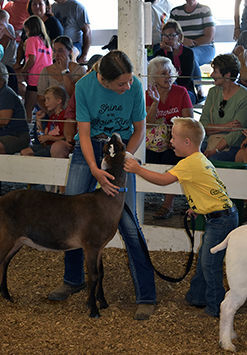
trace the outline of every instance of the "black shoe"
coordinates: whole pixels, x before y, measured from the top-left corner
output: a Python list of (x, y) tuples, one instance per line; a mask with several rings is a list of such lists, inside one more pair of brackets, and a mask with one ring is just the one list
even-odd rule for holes
[(152, 314), (153, 314), (155, 309), (155, 305), (153, 304), (138, 304), (137, 307), (137, 309), (135, 313), (134, 318), (136, 320), (145, 320), (149, 319)]

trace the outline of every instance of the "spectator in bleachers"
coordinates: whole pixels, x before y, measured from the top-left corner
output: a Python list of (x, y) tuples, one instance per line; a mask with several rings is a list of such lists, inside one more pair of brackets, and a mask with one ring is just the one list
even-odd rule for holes
[(198, 101), (195, 93), (193, 81), (191, 77), (193, 73), (194, 65), (194, 54), (191, 48), (189, 48), (183, 45), (183, 41), (184, 37), (180, 24), (174, 20), (169, 20), (163, 27), (162, 31), (160, 47), (162, 48), (155, 52), (154, 56), (164, 56), (170, 58), (177, 71), (179, 76), (183, 76), (187, 78), (177, 78), (176, 81), (177, 84), (186, 88), (189, 94), (192, 104), (194, 104)]
[[(7, 65), (6, 66), (6, 67), (8, 71), (9, 76), (8, 81), (8, 85), (11, 89), (15, 91), (17, 95), (19, 94), (18, 91), (18, 84), (14, 69), (11, 67)], [(0, 46), (0, 62), (1, 62), (4, 55), (4, 48), (1, 43)]]
[(211, 76), (215, 82), (215, 86), (210, 89), (203, 109), (200, 121), (205, 128), (207, 137), (207, 147), (203, 147), (205, 155), (211, 160), (230, 161), (234, 161), (236, 154), (239, 149), (244, 138), (244, 136), (239, 128), (247, 126), (247, 89), (236, 82), (240, 68), (240, 64), (238, 58), (233, 54), (224, 54), (216, 57), (211, 64), (213, 69)]
[(25, 109), (20, 99), (14, 91), (7, 85), (8, 79), (8, 70), (4, 64), (0, 63), (0, 154), (13, 154), (19, 152), (24, 148), (28, 146), (30, 140), (28, 126), (26, 120), (26, 114)]
[[(238, 58), (240, 63), (240, 70), (239, 83), (244, 86), (247, 87), (247, 49), (243, 48), (245, 47), (241, 45), (236, 45), (233, 52)], [(245, 32), (246, 32), (247, 35), (247, 31), (246, 31), (242, 32), (240, 36)]]
[(13, 64), (15, 63), (16, 53), (16, 47), (15, 32), (12, 25), (8, 23), (9, 19), (9, 13), (4, 10), (0, 10), (0, 43), (3, 49), (3, 54), (1, 58), (2, 63), (6, 65), (9, 75), (8, 86), (12, 88), (17, 94), (19, 94), (18, 89), (18, 84), (14, 69), (13, 68)]
[(84, 75), (86, 71), (85, 67), (80, 65), (77, 63), (72, 61), (71, 58), (73, 47), (73, 43), (71, 39), (67, 36), (63, 35), (56, 38), (53, 43), (53, 47), (54, 63), (44, 68), (41, 73), (38, 84), (38, 103), (41, 109), (45, 110), (44, 103), (44, 91), (50, 86), (59, 85), (65, 88), (67, 95), (67, 102), (74, 91), (76, 81), (80, 79)]
[(168, 0), (145, 0), (145, 2), (151, 2), (152, 12), (152, 43), (151, 50), (151, 52), (149, 47), (148, 49), (148, 59), (150, 60), (152, 59), (155, 52), (160, 48), (160, 44), (162, 27), (167, 21), (169, 17), (171, 7)]
[[(71, 97), (65, 110), (64, 119), (70, 121), (70, 122), (65, 122), (64, 127), (64, 132), (65, 140), (55, 142), (51, 148), (51, 156), (55, 158), (62, 158), (69, 155), (73, 151), (75, 140), (74, 142), (74, 137), (77, 131), (76, 116), (76, 108), (75, 91)], [(103, 57), (97, 54), (92, 56), (89, 60), (87, 64), (88, 69), (87, 72), (95, 69), (95, 71), (99, 64), (99, 60)], [(75, 121), (75, 124), (71, 122), (72, 121)]]
[(243, 32), (242, 30), (235, 45), (234, 49), (238, 46), (243, 46), (245, 50), (246, 48), (247, 50), (247, 30), (243, 30)]
[[(45, 104), (46, 108), (49, 113), (49, 120), (46, 128), (40, 131), (39, 140), (40, 144), (34, 144), (23, 150), (21, 152), (22, 155), (35, 156), (42, 156), (49, 157), (51, 156), (50, 152), (52, 144), (57, 141), (64, 139), (63, 130), (64, 122), (59, 122), (64, 120), (64, 115), (65, 111), (64, 109), (66, 98), (66, 93), (64, 89), (60, 86), (53, 86), (46, 89), (45, 94)], [(45, 113), (39, 110), (40, 118), (44, 117)], [(64, 156), (65, 159), (68, 156)]]
[(35, 15), (40, 17), (43, 21), (45, 25), (47, 33), (51, 41), (52, 41), (57, 37), (63, 34), (64, 30), (62, 25), (58, 18), (52, 14), (51, 13), (51, 6), (49, 2), (49, 0), (29, 0), (28, 7), (28, 11), (30, 15)]
[(234, 25), (235, 23), (234, 30), (233, 40), (238, 40), (241, 33), (243, 31), (247, 30), (247, 1), (245, 0), (244, 1), (244, 8), (241, 17), (241, 26), (240, 23), (240, 5), (242, 1), (243, 0), (235, 0), (234, 20)]
[(4, 6), (4, 10), (5, 10), (9, 13), (10, 17), (9, 22), (14, 28), (17, 42), (21, 41), (20, 40), (20, 37), (23, 27), (25, 21), (29, 16), (28, 12), (27, 11), (27, 4), (28, 0), (15, 0), (13, 1), (8, 1), (6, 5)]
[(90, 24), (88, 16), (86, 9), (79, 1), (75, 0), (55, 0), (52, 6), (52, 10), (55, 16), (59, 19), (63, 26), (64, 30), (64, 34), (70, 37), (73, 42), (73, 46), (78, 49), (78, 63), (87, 63), (87, 57), (91, 42), (91, 33)]
[(233, 52), (238, 58), (240, 62), (241, 66), (240, 71), (239, 83), (246, 87), (247, 87), (247, 30), (242, 30), (239, 35), (238, 40), (236, 35), (237, 42), (234, 47)]
[[(146, 119), (147, 123), (146, 138), (146, 163), (163, 164), (176, 164), (180, 159), (175, 154), (170, 145), (171, 131), (171, 119), (176, 116), (187, 117), (193, 117), (193, 109), (191, 101), (187, 91), (184, 87), (173, 84), (175, 83), (177, 73), (175, 68), (170, 59), (166, 57), (155, 57), (150, 61), (148, 66), (149, 88), (146, 94), (146, 108), (147, 114)], [(159, 209), (153, 218), (160, 219), (164, 219), (170, 217), (173, 211), (173, 205), (174, 195), (166, 195), (165, 201), (160, 210)]]
[[(27, 9), (30, 16), (35, 15), (41, 18), (45, 25), (46, 30), (51, 42), (57, 37), (63, 34), (63, 27), (59, 20), (55, 16), (51, 14), (51, 8), (49, 0), (29, 0)], [(24, 43), (27, 38), (26, 34), (24, 29), (23, 29), (20, 42), (18, 47), (17, 54), (17, 58), (16, 62), (15, 69), (18, 70), (24, 65), (25, 58)]]
[(52, 64), (52, 49), (50, 45), (50, 40), (47, 34), (43, 21), (37, 16), (33, 15), (26, 20), (24, 24), (25, 31), (28, 37), (25, 43), (25, 63), (21, 71), (26, 77), (27, 86), (26, 90), (25, 99), (25, 106), (27, 114), (28, 122), (31, 122), (32, 118), (32, 112), (34, 107), (37, 103), (37, 88), (39, 77), (39, 75), (44, 67)]
[(14, 28), (9, 22), (9, 15), (7, 11), (1, 9), (0, 12), (0, 44), (2, 44), (4, 48), (4, 56), (2, 59), (2, 63), (6, 65), (8, 65), (12, 67), (15, 63), (16, 59), (16, 47), (15, 32)]
[[(186, 0), (186, 4), (176, 7), (171, 10), (170, 17), (180, 23), (184, 36), (184, 45), (191, 48), (194, 52), (195, 66), (193, 73), (194, 78), (200, 79), (201, 75), (200, 66), (210, 63), (215, 55), (214, 39), (215, 31), (215, 26), (211, 10), (208, 6), (202, 5), (196, 0)], [(198, 102), (205, 100), (201, 85), (196, 85)]]

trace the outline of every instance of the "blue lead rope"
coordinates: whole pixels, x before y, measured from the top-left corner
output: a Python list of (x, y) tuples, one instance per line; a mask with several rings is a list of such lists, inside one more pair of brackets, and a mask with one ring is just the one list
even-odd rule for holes
[(126, 187), (122, 187), (116, 190), (119, 192), (127, 192), (128, 190), (128, 188)]

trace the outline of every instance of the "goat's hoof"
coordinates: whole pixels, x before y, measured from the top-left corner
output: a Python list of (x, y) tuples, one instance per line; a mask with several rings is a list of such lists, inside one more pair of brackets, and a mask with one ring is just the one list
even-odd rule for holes
[(90, 313), (90, 318), (94, 318), (98, 319), (100, 316), (99, 312), (94, 312), (94, 311)]
[(9, 301), (13, 303), (14, 302), (12, 297), (11, 297), (9, 293), (1, 292), (2, 297), (8, 301)]
[(223, 342), (219, 341), (221, 342), (219, 343), (222, 349), (223, 348), (225, 350), (233, 352), (236, 352), (236, 348), (235, 345), (234, 345), (230, 342)]
[(7, 297), (3, 297), (9, 302), (14, 303), (14, 301), (12, 297), (10, 295), (7, 299)]
[(100, 301), (100, 309), (105, 309), (109, 307), (108, 303), (105, 301)]

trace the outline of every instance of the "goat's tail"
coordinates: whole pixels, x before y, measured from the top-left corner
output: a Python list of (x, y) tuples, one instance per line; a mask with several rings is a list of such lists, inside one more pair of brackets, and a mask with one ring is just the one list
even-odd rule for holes
[(228, 236), (220, 243), (214, 247), (210, 249), (210, 251), (213, 255), (214, 254), (227, 248), (229, 237), (230, 239), (230, 235), (228, 233)]

